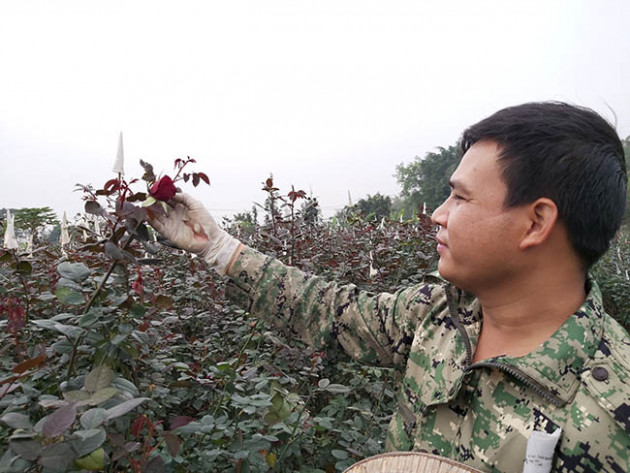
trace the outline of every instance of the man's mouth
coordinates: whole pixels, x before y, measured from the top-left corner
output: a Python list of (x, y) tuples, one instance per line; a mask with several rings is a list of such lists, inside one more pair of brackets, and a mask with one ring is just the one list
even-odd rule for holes
[(437, 242), (437, 249), (438, 253), (442, 253), (441, 252), (448, 249), (448, 245), (442, 240), (438, 238), (436, 238)]

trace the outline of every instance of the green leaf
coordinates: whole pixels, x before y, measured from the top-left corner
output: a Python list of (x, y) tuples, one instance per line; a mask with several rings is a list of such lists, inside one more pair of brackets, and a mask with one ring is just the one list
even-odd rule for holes
[(118, 345), (124, 341), (129, 335), (129, 333), (125, 333), (123, 334), (119, 334), (113, 337), (111, 340), (112, 345)]
[(107, 457), (103, 448), (99, 448), (88, 455), (74, 460), (75, 465), (84, 470), (91, 471), (98, 471), (102, 470), (105, 466), (106, 461)]
[(119, 390), (124, 391), (130, 394), (134, 397), (139, 395), (139, 392), (136, 386), (131, 382), (123, 378), (116, 377), (111, 383), (113, 387), (117, 387)]
[(73, 351), (73, 344), (64, 338), (56, 342), (51, 345), (51, 347), (55, 353), (61, 354), (65, 354), (70, 355)]
[(25, 261), (22, 261), (17, 264), (15, 268), (17, 272), (26, 275), (28, 275), (32, 273), (32, 268), (31, 264)]
[(4, 423), (10, 427), (16, 429), (31, 429), (32, 425), (30, 421), (29, 416), (15, 412), (10, 412), (0, 417), (0, 422)]
[(238, 460), (246, 459), (249, 455), (249, 450), (240, 450), (235, 453), (234, 456), (235, 459)]
[(107, 214), (106, 210), (101, 207), (96, 201), (87, 201), (85, 204), (85, 212), (90, 214), (103, 216), (107, 216)]
[(77, 283), (85, 281), (90, 275), (91, 271), (84, 263), (80, 263), (61, 262), (57, 267), (58, 271), (62, 277), (69, 279)]
[(55, 291), (55, 295), (62, 304), (77, 305), (84, 303), (84, 299), (82, 295), (76, 291), (70, 289), (66, 287), (60, 287)]
[(71, 404), (61, 407), (51, 414), (45, 417), (42, 429), (42, 433), (47, 437), (56, 437), (62, 433), (74, 423), (77, 415), (77, 408), (75, 404)]
[(94, 408), (87, 411), (81, 416), (80, 420), (81, 426), (85, 429), (94, 429), (103, 424), (105, 417), (105, 409), (99, 408)]
[(143, 305), (138, 303), (134, 303), (136, 304), (133, 304), (130, 310), (130, 314), (134, 317), (138, 318), (143, 316), (147, 313), (147, 308)]
[(136, 229), (137, 230), (133, 233), (139, 241), (144, 242), (148, 241), (151, 238), (148, 230), (145, 224), (141, 223)]
[(124, 415), (137, 407), (143, 402), (151, 398), (142, 397), (125, 401), (122, 403), (111, 408), (106, 410), (104, 415), (107, 421)]
[(63, 443), (55, 443), (43, 449), (42, 453), (37, 462), (38, 464), (56, 471), (65, 471), (72, 461), (74, 456), (70, 445)]
[(49, 291), (45, 291), (40, 293), (36, 296), (36, 299), (42, 301), (46, 302), (51, 300), (56, 299), (56, 296), (54, 295)]
[[(153, 244), (149, 241), (140, 241), (146, 251), (151, 254), (156, 254), (158, 251), (158, 247)], [(138, 261), (141, 263), (148, 265), (156, 265), (162, 262), (162, 259), (146, 258)]]
[(44, 319), (40, 320), (31, 320), (32, 323), (43, 328), (54, 330), (63, 334), (67, 336), (72, 339), (76, 338), (84, 334), (85, 330), (79, 327), (74, 327), (76, 326), (62, 324), (49, 319)]
[(349, 387), (339, 384), (331, 384), (326, 387), (325, 391), (336, 394), (345, 394), (350, 392), (351, 391)]
[(281, 409), (284, 403), (284, 399), (280, 393), (275, 393), (271, 400), (273, 407), (273, 409), (277, 411)]
[(75, 390), (71, 391), (63, 392), (63, 397), (67, 400), (72, 402), (76, 402), (81, 401), (88, 399), (90, 395), (87, 391), (81, 390)]
[(344, 450), (332, 450), (331, 453), (336, 459), (343, 460), (347, 459), (349, 456), (348, 452), (347, 452)]
[(123, 260), (125, 259), (125, 255), (123, 251), (114, 243), (112, 241), (108, 240), (105, 244), (105, 253), (110, 257), (116, 260)]
[(144, 207), (147, 207), (157, 202), (157, 201), (154, 197), (150, 196), (148, 196), (146, 200), (141, 204), (143, 208)]
[(90, 392), (95, 392), (106, 387), (110, 386), (113, 379), (113, 371), (109, 366), (105, 365), (101, 365), (93, 369), (86, 377), (84, 383), (85, 389)]
[(87, 328), (89, 327), (99, 320), (99, 315), (93, 312), (88, 312), (88, 313), (84, 315), (80, 318), (78, 323), (80, 327)]
[(39, 440), (28, 439), (26, 440), (10, 440), (9, 443), (11, 450), (21, 457), (25, 459), (25, 460), (34, 461), (38, 458), (42, 450), (42, 446)]
[(63, 324), (58, 323), (55, 327), (55, 331), (56, 330), (72, 339), (77, 338), (85, 333), (85, 330), (79, 327)]
[(100, 389), (92, 394), (86, 401), (87, 404), (92, 405), (97, 405), (102, 403), (116, 395), (118, 393), (118, 389), (114, 387), (105, 387), (107, 388)]
[(57, 288), (64, 287), (75, 291), (80, 293), (83, 289), (79, 284), (72, 280), (64, 277), (61, 277), (58, 282), (57, 284)]
[(80, 438), (71, 441), (71, 445), (77, 456), (82, 457), (98, 449), (106, 441), (106, 431), (102, 428), (96, 428), (98, 429), (93, 429), (81, 431), (76, 431), (73, 435)]
[(321, 389), (326, 389), (330, 384), (330, 380), (325, 378), (318, 380), (318, 387)]
[[(33, 439), (38, 436), (38, 427), (39, 422), (34, 426), (33, 430), (29, 430), (17, 429), (12, 433), (9, 439), (12, 440), (16, 440)], [(41, 431), (40, 427), (39, 431)]]

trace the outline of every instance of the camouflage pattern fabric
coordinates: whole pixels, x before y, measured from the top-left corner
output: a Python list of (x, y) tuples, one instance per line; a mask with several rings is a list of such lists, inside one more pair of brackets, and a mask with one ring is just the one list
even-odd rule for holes
[(552, 337), (530, 354), (520, 357), (503, 356), (472, 364), (472, 358), (481, 324), (481, 307), (476, 299), (449, 285), (436, 275), (428, 275), (422, 284), (390, 294), (374, 294), (358, 290), (354, 285), (340, 285), (287, 266), (246, 247), (229, 271), (228, 297), (251, 312), (275, 320), (280, 326), (286, 326), (316, 347), (338, 342), (353, 358), (369, 364), (393, 367), (401, 371), (403, 381), (398, 390), (398, 407), (392, 418), (387, 437), (387, 450), (416, 450), (444, 456), (487, 472), (522, 472), (528, 437), (533, 430), (551, 433), (563, 428), (553, 463), (554, 472), (630, 472), (630, 339), (626, 331), (603, 310), (600, 291), (594, 281), (588, 280), (588, 297), (578, 311), (570, 317)]

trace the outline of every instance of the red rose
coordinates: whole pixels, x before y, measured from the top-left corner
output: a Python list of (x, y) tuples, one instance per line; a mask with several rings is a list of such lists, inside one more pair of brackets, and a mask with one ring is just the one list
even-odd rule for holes
[(176, 194), (177, 190), (171, 178), (167, 174), (153, 184), (150, 190), (150, 195), (156, 199), (162, 201), (167, 201), (173, 198)]

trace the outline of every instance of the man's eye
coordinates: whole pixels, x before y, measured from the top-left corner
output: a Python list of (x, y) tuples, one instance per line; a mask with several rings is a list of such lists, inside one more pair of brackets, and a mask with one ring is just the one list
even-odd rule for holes
[(466, 200), (463, 197), (457, 194), (453, 194), (453, 198), (456, 200), (461, 201)]

